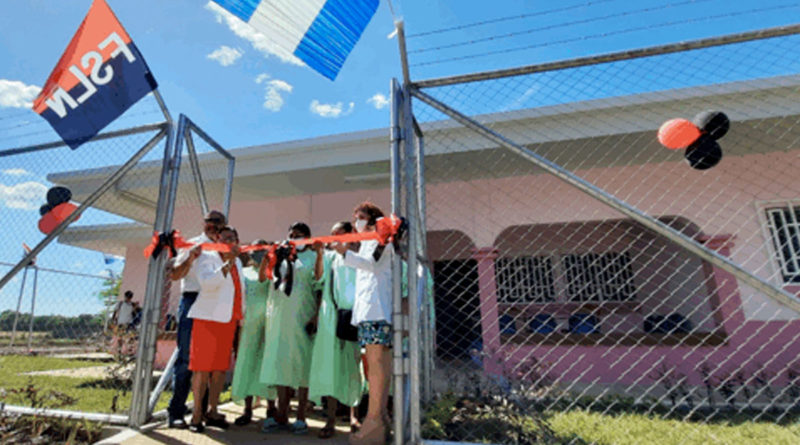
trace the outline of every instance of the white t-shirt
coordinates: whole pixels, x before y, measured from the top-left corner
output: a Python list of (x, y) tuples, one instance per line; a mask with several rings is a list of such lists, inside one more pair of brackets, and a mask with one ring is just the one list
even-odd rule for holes
[(364, 321), (382, 321), (392, 322), (392, 283), (391, 262), (394, 252), (392, 244), (387, 244), (377, 263), (372, 254), (378, 246), (378, 241), (370, 240), (362, 241), (358, 253), (347, 251), (344, 257), (344, 264), (356, 269), (355, 298), (351, 323), (357, 325)]
[[(195, 265), (193, 264), (185, 277), (181, 281), (181, 293), (188, 292), (200, 292), (200, 284), (195, 271)], [(204, 232), (202, 234), (188, 240), (190, 242), (195, 244), (212, 242), (206, 235)], [(177, 263), (181, 263), (189, 254), (189, 249), (184, 249), (179, 253)]]
[(124, 325), (130, 324), (133, 320), (133, 304), (125, 301), (120, 301), (117, 310), (117, 324)]

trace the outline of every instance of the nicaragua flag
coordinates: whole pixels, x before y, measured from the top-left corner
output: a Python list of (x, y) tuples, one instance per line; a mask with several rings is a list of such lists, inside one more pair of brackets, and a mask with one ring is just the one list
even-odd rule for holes
[(251, 26), (270, 40), (301, 60), (310, 67), (329, 79), (334, 80), (348, 55), (358, 40), (377, 9), (379, 0), (213, 0), (219, 5)]
[(95, 0), (86, 16), (33, 104), (34, 111), (46, 119), (63, 140), (73, 149), (88, 141), (140, 99), (158, 86), (138, 49), (104, 0)]

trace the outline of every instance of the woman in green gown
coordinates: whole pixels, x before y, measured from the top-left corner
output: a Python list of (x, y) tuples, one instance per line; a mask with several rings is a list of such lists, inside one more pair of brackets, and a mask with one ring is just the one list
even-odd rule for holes
[[(252, 418), (254, 396), (268, 400), (268, 412), (274, 411), (274, 401), (277, 397), (277, 393), (274, 388), (261, 383), (259, 379), (259, 373), (253, 370), (260, 370), (263, 360), (265, 337), (266, 309), (269, 283), (259, 281), (259, 269), (267, 266), (265, 251), (254, 251), (248, 262), (242, 262), (247, 266), (242, 270), (245, 282), (245, 311), (243, 325), (240, 330), (232, 388), (232, 397), (235, 402), (245, 401), (245, 410), (243, 415), (236, 419), (235, 424), (241, 426), (249, 424)], [(265, 240), (256, 240), (253, 245), (267, 245)]]
[[(275, 416), (265, 419), (262, 428), (262, 432), (273, 432), (288, 426), (288, 416), (290, 389), (296, 389), (298, 397), (298, 409), (296, 421), (288, 428), (295, 434), (305, 434), (308, 430), (305, 413), (308, 403), (309, 373), (313, 343), (312, 331), (307, 328), (316, 316), (319, 303), (315, 296), (315, 290), (319, 289), (323, 272), (323, 253), (321, 244), (317, 244), (312, 248), (298, 248), (296, 258), (293, 262), (293, 276), (290, 296), (285, 294), (282, 287), (277, 289), (270, 282), (266, 308), (265, 345), (259, 380), (261, 384), (277, 387), (278, 395), (278, 404)], [(299, 222), (290, 226), (289, 239), (302, 239), (311, 237), (310, 230), (306, 224)], [(266, 280), (266, 275), (262, 274), (259, 278)]]
[[(363, 383), (359, 367), (360, 347), (357, 341), (340, 340), (336, 335), (337, 317), (337, 309), (352, 309), (355, 296), (355, 269), (344, 265), (342, 256), (334, 251), (327, 251), (324, 256), (323, 292), (318, 317), (318, 328), (313, 347), (309, 385), (309, 400), (321, 405), (321, 398), (326, 397), (327, 413), (327, 421), (319, 434), (319, 438), (329, 438), (335, 433), (336, 413), (338, 403), (351, 407), (350, 422), (353, 429), (357, 424), (355, 409), (361, 399)], [(335, 224), (330, 234), (337, 235), (353, 232), (352, 224), (346, 221)]]

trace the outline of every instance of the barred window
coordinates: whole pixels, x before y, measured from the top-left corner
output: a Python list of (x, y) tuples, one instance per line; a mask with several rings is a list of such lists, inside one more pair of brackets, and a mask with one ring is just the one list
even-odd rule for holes
[(620, 253), (605, 253), (601, 254), (593, 253), (565, 255), (562, 259), (567, 285), (567, 300), (575, 302), (628, 301), (633, 299), (636, 291), (633, 278), (630, 255), (627, 251)]
[(555, 297), (554, 277), (551, 258), (546, 256), (532, 257), (522, 257), (500, 258), (495, 262), (499, 303), (542, 303), (554, 301)]
[(768, 223), (773, 243), (784, 282), (791, 283), (800, 283), (800, 208), (789, 205), (788, 207), (770, 208), (766, 210), (767, 214)]

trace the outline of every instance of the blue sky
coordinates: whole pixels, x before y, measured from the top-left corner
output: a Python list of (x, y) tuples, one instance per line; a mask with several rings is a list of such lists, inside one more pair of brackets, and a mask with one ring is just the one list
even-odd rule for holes
[[(788, 24), (799, 18), (800, 7), (793, 1), (698, 0), (688, 1), (566, 0), (562, 2), (503, 0), (492, 2), (469, 0), (394, 0), (392, 7), (384, 0), (334, 83), (308, 68), (280, 57), (243, 25), (226, 16), (206, 0), (108, 0), (110, 5), (144, 56), (172, 113), (185, 113), (225, 146), (232, 148), (387, 126), (389, 117), (387, 102), (389, 80), (401, 74), (396, 39), (389, 39), (395, 16), (405, 20), (413, 79), (531, 64)], [(48, 76), (91, 4), (90, 0), (29, 0), (4, 3), (0, 24), (0, 149), (58, 139), (44, 121), (26, 108)], [(0, 261), (14, 262), (21, 254), (21, 241), (33, 246), (42, 236), (35, 227), (43, 193), (50, 185), (45, 179), (49, 173), (117, 163), (131, 154), (122, 147), (116, 153), (100, 152), (88, 145), (74, 152), (63, 148), (32, 156), (0, 159), (0, 219), (14, 230), (0, 238)], [(98, 302), (86, 296), (97, 288), (96, 280), (86, 279), (86, 283), (70, 282), (68, 291), (56, 280), (39, 290), (48, 294), (41, 313), (77, 313), (98, 311)], [(95, 274), (106, 270), (101, 253), (54, 245), (40, 257), (41, 265)], [(157, 104), (148, 96), (114, 124), (115, 128), (160, 120)], [(0, 291), (0, 310), (15, 306), (19, 281)], [(414, 34), (513, 16), (525, 17), (425, 35)], [(110, 222), (115, 218), (98, 212), (85, 214), (79, 224)], [(512, 100), (514, 107), (539, 106), (534, 97)], [(664, 88), (665, 82), (639, 84), (640, 89)], [(623, 87), (607, 94), (623, 93)], [(564, 96), (561, 100), (580, 99)]]

